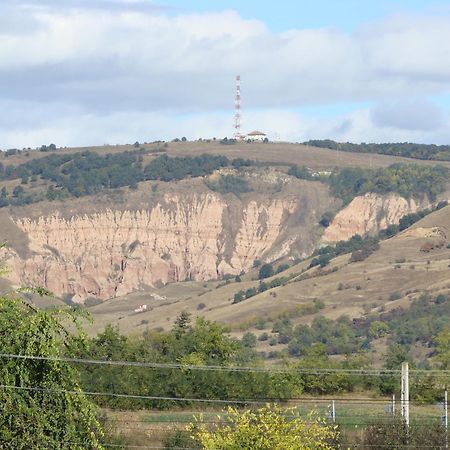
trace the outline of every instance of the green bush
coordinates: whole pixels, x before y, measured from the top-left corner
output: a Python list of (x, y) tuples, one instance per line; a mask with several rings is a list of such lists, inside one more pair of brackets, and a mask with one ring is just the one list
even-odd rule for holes
[(274, 275), (274, 269), (272, 265), (272, 264), (267, 263), (262, 265), (259, 271), (258, 277), (260, 280), (263, 279), (268, 278)]
[(217, 179), (219, 180), (209, 181), (206, 183), (209, 188), (214, 191), (219, 193), (224, 194), (232, 193), (237, 195), (238, 194), (251, 192), (251, 188), (248, 183), (244, 178), (233, 175), (222, 175)]

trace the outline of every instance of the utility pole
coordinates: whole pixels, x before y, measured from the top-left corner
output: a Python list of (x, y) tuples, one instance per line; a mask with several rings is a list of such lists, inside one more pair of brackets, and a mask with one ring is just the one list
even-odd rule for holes
[(401, 369), (401, 415), (404, 422), (407, 427), (409, 427), (409, 371), (408, 362), (403, 362)]
[(444, 422), (446, 437), (446, 449), (450, 448), (448, 446), (448, 392), (446, 388), (444, 395)]
[(392, 405), (391, 412), (393, 417), (395, 417), (395, 392), (392, 396)]

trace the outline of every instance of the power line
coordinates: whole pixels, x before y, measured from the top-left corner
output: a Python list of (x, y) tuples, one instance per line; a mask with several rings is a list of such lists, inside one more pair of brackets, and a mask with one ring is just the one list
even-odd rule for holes
[(322, 403), (327, 404), (333, 400), (335, 400), (336, 404), (341, 406), (347, 403), (354, 405), (356, 404), (365, 405), (376, 403), (387, 403), (387, 399), (369, 399), (367, 400), (353, 399), (338, 400), (331, 398), (326, 398), (316, 399), (312, 398), (278, 399), (215, 399), (195, 398), (160, 396), (150, 396), (138, 394), (131, 394), (108, 392), (97, 392), (78, 390), (52, 389), (26, 386), (4, 385), (0, 385), (0, 389), (23, 390), (35, 392), (40, 392), (52, 394), (66, 394), (75, 395), (98, 396), (144, 400), (176, 401), (185, 402), (214, 403), (225, 404), (260, 405), (271, 401), (274, 402), (286, 403), (290, 402), (293, 408), (292, 400), (306, 404), (315, 404)]
[(186, 398), (150, 396), (143, 395), (97, 392), (84, 391), (58, 390), (43, 388), (9, 385), (0, 385), (0, 389), (23, 390), (36, 392), (40, 392), (58, 394), (83, 395), (90, 396), (103, 396), (119, 398), (125, 398), (147, 400), (175, 401), (188, 402), (210, 403), (229, 404), (241, 404), (246, 405), (251, 404), (260, 405), (265, 402), (257, 401), (213, 399)]
[[(289, 374), (295, 373), (317, 375), (341, 374), (356, 375), (393, 376), (402, 372), (398, 369), (361, 369), (339, 368), (276, 368), (233, 366), (205, 365), (188, 365), (177, 363), (163, 363), (110, 360), (103, 360), (61, 357), (52, 357), (10, 354), (0, 353), (0, 358), (11, 359), (36, 360), (40, 361), (61, 362), (100, 365), (135, 367), (154, 369), (177, 369), (207, 371), (242, 372), (267, 373), (272, 374), (288, 373)], [(446, 375), (450, 376), (450, 370), (440, 369), (411, 369), (409, 373), (432, 375)]]

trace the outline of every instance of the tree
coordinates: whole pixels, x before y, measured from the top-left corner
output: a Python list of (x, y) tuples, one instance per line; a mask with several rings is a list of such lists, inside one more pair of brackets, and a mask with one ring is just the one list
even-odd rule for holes
[(256, 337), (253, 333), (249, 332), (246, 332), (243, 336), (241, 341), (243, 346), (245, 347), (252, 348), (256, 347), (257, 341)]
[(233, 304), (234, 304), (242, 302), (245, 298), (245, 291), (242, 290), (234, 294)]
[(8, 198), (8, 193), (6, 188), (4, 187), (3, 187), (0, 193), (0, 207), (3, 207), (8, 206), (9, 203)]
[[(78, 374), (74, 367), (59, 359), (63, 355), (63, 351), (71, 352), (83, 345), (84, 335), (80, 327), (79, 314), (73, 310), (38, 310), (18, 299), (10, 296), (1, 296), (0, 301), (0, 347), (3, 353), (20, 355), (24, 357), (41, 357), (50, 359), (35, 360), (29, 359), (3, 359), (0, 371), (0, 385), (15, 387), (0, 389), (0, 403), (2, 407), (0, 418), (0, 442), (8, 443), (8, 448), (17, 449), (93, 449), (102, 449), (99, 439), (104, 435), (96, 416), (96, 409), (83, 393), (78, 380)], [(78, 328), (78, 336), (71, 335), (66, 327), (73, 325)]]
[(190, 320), (190, 316), (191, 316), (188, 312), (184, 311), (182, 311), (178, 317), (176, 319), (173, 327), (173, 331), (175, 335), (175, 336), (178, 340), (184, 335), (191, 329)]
[(438, 334), (438, 335), (435, 339), (436, 345), (437, 343), (436, 351), (437, 357), (436, 355), (437, 360), (441, 363), (443, 369), (448, 369), (450, 366), (450, 328), (445, 330)]
[(326, 211), (322, 216), (319, 222), (319, 223), (322, 227), (327, 228), (331, 223), (335, 216), (333, 212), (329, 211)]
[(378, 320), (374, 320), (370, 325), (369, 329), (368, 334), (371, 339), (377, 339), (382, 337), (386, 335), (389, 331), (389, 326), (385, 323)]
[(380, 420), (376, 422), (368, 424), (364, 433), (363, 440), (361, 444), (361, 448), (384, 449), (425, 448), (431, 448), (435, 449), (446, 448), (446, 435), (444, 426), (437, 422), (432, 422), (428, 423), (424, 427), (424, 423), (412, 422), (407, 428), (402, 418), (396, 417), (393, 421)]
[(240, 449), (247, 450), (326, 450), (334, 448), (338, 438), (338, 433), (334, 427), (327, 426), (315, 416), (311, 415), (307, 418), (302, 418), (297, 410), (292, 408), (284, 410), (277, 405), (268, 405), (254, 411), (240, 411), (229, 407), (227, 416), (223, 418), (228, 424), (212, 428), (205, 423), (202, 417), (188, 427), (194, 439), (202, 444), (203, 448), (209, 450), (236, 450)]
[(272, 265), (270, 264), (263, 264), (260, 269), (259, 272), (259, 276), (258, 274), (259, 279), (264, 279), (270, 277), (274, 275), (274, 270)]
[(13, 191), (13, 197), (20, 197), (24, 194), (24, 190), (22, 186), (16, 186)]

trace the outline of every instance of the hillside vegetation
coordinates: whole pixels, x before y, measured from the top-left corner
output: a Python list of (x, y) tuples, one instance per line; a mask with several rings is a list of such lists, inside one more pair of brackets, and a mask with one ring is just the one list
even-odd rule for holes
[[(184, 179), (188, 177), (198, 177), (208, 175), (220, 168), (228, 166), (235, 167), (241, 167), (251, 165), (251, 161), (239, 159), (231, 161), (226, 156), (206, 155), (191, 157), (176, 157), (170, 158), (166, 155), (158, 156), (144, 166), (143, 161), (146, 150), (102, 155), (89, 151), (71, 154), (53, 154), (21, 164), (3, 166), (0, 162), (0, 181), (21, 179), (21, 184), (15, 187), (11, 193), (3, 186), (0, 196), (0, 207), (10, 204), (17, 206), (45, 200), (51, 200), (92, 195), (108, 189), (115, 189), (127, 186), (131, 188), (136, 188), (138, 182), (148, 180), (175, 181)], [(31, 182), (36, 182), (38, 178), (49, 183), (46, 192), (29, 192), (27, 185)]]
[(356, 144), (348, 142), (343, 143), (326, 139), (328, 140), (312, 140), (305, 142), (305, 145), (322, 148), (347, 152), (362, 153), (370, 153), (397, 156), (427, 160), (450, 161), (450, 145), (419, 144), (409, 143), (383, 143), (379, 144), (371, 143), (366, 143)]
[(355, 197), (370, 192), (385, 194), (394, 192), (406, 198), (417, 197), (425, 194), (432, 201), (436, 200), (437, 195), (443, 192), (447, 186), (449, 173), (447, 168), (440, 166), (422, 166), (414, 164), (395, 164), (388, 167), (375, 170), (358, 168), (350, 168), (334, 169), (329, 175), (315, 174), (305, 167), (292, 166), (288, 173), (300, 179), (321, 181), (329, 183), (330, 189), (330, 194), (342, 199), (346, 205)]
[[(259, 164), (249, 159), (240, 158), (230, 159), (225, 155), (205, 154), (194, 156), (169, 156), (165, 154), (154, 157), (154, 151), (142, 148), (136, 150), (114, 153), (101, 154), (91, 151), (86, 151), (74, 153), (56, 152), (18, 164), (0, 164), (0, 182), (21, 181), (12, 187), (5, 183), (0, 190), (0, 208), (10, 205), (20, 206), (46, 200), (50, 201), (69, 198), (76, 198), (125, 187), (136, 189), (139, 182), (151, 180), (158, 180), (166, 182), (177, 181), (192, 177), (203, 177), (225, 167), (241, 169)], [(430, 200), (434, 201), (437, 195), (445, 190), (448, 177), (448, 169), (441, 166), (426, 166), (398, 163), (385, 168), (374, 170), (359, 168), (331, 168), (326, 174), (316, 173), (304, 166), (291, 165), (288, 174), (297, 178), (312, 181), (321, 181), (329, 184), (331, 195), (343, 199), (346, 204), (355, 196), (370, 192), (383, 194), (395, 192), (405, 197), (427, 195)], [(247, 182), (233, 175), (227, 175), (206, 184), (212, 190), (222, 193), (245, 193), (251, 190)]]

